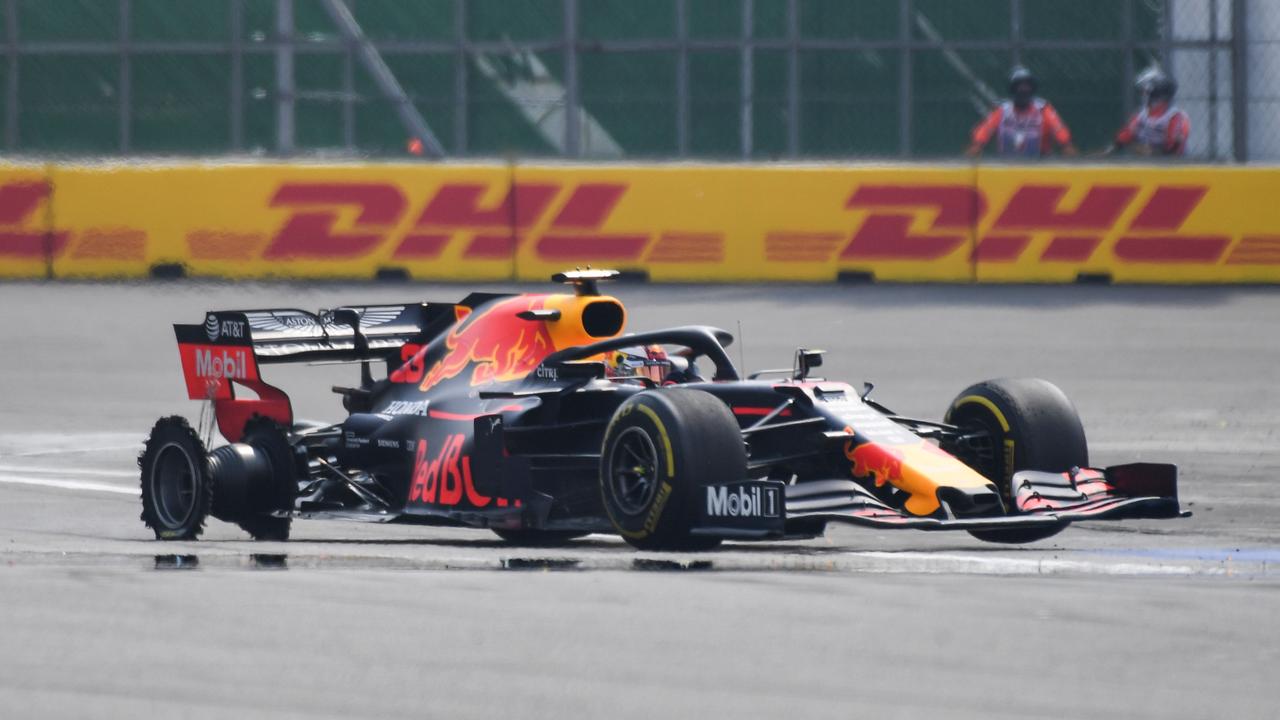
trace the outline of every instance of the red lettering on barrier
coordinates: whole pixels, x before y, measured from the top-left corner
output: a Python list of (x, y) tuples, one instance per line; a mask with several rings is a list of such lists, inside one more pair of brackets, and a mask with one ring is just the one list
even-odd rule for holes
[(724, 236), (719, 233), (663, 232), (645, 257), (648, 262), (663, 263), (715, 263), (722, 262), (724, 258)]
[(495, 227), (512, 227), (523, 228), (531, 226), (541, 217), (560, 189), (560, 185), (516, 183), (502, 201), (490, 207), (481, 207), (481, 198), (489, 187), (483, 184), (458, 183), (443, 185), (427, 205), (416, 223), (417, 227), (434, 226), (456, 228)]
[[(382, 241), (404, 212), (407, 201), (396, 186), (383, 183), (287, 183), (280, 186), (270, 202), (271, 207), (299, 205), (329, 205), (328, 209), (297, 212), (290, 216), (263, 253), (263, 257), (269, 259), (314, 258), (351, 258), (367, 254)], [(356, 219), (356, 232), (333, 232), (338, 215), (334, 206), (359, 206), (360, 212)]]
[(570, 262), (588, 260), (601, 261), (605, 260), (620, 261), (638, 259), (649, 240), (647, 235), (549, 235), (542, 236), (537, 245), (537, 252), (542, 259)]
[(1188, 263), (1211, 263), (1219, 258), (1231, 240), (1225, 236), (1188, 236), (1166, 235), (1164, 236), (1136, 237), (1129, 236), (1121, 237), (1115, 244), (1114, 253), (1118, 259), (1129, 262)]
[[(935, 209), (937, 213), (930, 230), (971, 230), (986, 212), (986, 201), (982, 193), (967, 185), (933, 185), (911, 186), (889, 185), (866, 185), (858, 188), (846, 203), (846, 209), (922, 207)], [(842, 259), (930, 260), (946, 256), (966, 242), (967, 234), (950, 234), (911, 235), (910, 229), (914, 216), (895, 212), (889, 213), (871, 212), (841, 253)]]
[(840, 233), (784, 231), (766, 232), (765, 243), (766, 260), (782, 262), (826, 262), (831, 258), (842, 238)]
[(553, 228), (577, 228), (590, 229), (602, 227), (627, 189), (627, 185), (611, 183), (584, 183), (577, 188), (553, 221)]
[(1107, 229), (1112, 228), (1138, 191), (1138, 186), (1092, 186), (1074, 211), (1061, 210), (1061, 201), (1069, 189), (1067, 185), (1027, 185), (1020, 188), (1012, 197), (995, 223), (995, 227), (1001, 229), (1013, 228), (1035, 230), (1072, 229)]
[(462, 256), (467, 259), (504, 259), (512, 257), (521, 239), (508, 234), (478, 234), (471, 241)]
[(1280, 264), (1280, 236), (1244, 236), (1227, 258), (1225, 263), (1233, 265), (1275, 265)]
[(1046, 262), (1083, 262), (1088, 260), (1101, 242), (1102, 238), (1098, 236), (1055, 236), (1041, 255), (1040, 260)]
[(432, 259), (438, 257), (449, 243), (451, 236), (447, 234), (435, 233), (418, 234), (414, 233), (405, 236), (393, 254), (395, 259)]
[(941, 258), (954, 251), (964, 243), (966, 238), (962, 235), (912, 235), (908, 232), (913, 219), (911, 215), (873, 214), (866, 219), (840, 255), (844, 259), (919, 260), (929, 260)]
[(51, 186), (43, 181), (21, 181), (0, 186), (0, 225), (9, 225), (17, 227), (0, 228), (0, 255), (32, 259), (52, 259), (58, 257), (65, 250), (70, 236), (67, 231), (48, 231), (29, 227), (28, 223), (36, 223), (34, 215), (51, 194)]
[(146, 241), (147, 237), (145, 231), (129, 228), (91, 228), (81, 233), (72, 256), (78, 259), (96, 259), (140, 261), (145, 260)]
[(1205, 186), (1181, 187), (1159, 186), (1130, 226), (1130, 230), (1154, 230), (1171, 231), (1179, 229), (1198, 206), (1209, 189)]
[(1017, 260), (1022, 254), (1031, 240), (1030, 235), (990, 235), (983, 238), (975, 249), (973, 259), (979, 262), (1012, 262)]
[(938, 211), (931, 229), (951, 229), (973, 226), (985, 213), (987, 208), (985, 196), (979, 191), (967, 185), (865, 185), (859, 187), (846, 203), (846, 209), (897, 207), (934, 207)]
[(43, 202), (50, 195), (51, 189), (48, 183), (40, 181), (11, 183), (0, 187), (0, 224), (22, 224)]

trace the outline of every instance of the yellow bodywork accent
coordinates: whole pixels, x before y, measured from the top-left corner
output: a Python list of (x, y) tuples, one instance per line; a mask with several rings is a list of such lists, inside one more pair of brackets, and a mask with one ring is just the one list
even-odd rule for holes
[[(547, 321), (546, 325), (556, 349), (563, 349), (592, 343), (615, 337), (622, 332), (626, 324), (626, 312), (622, 302), (610, 296), (582, 296), (562, 294), (547, 295), (544, 302), (544, 309), (560, 311), (560, 319)], [(622, 313), (622, 318), (618, 328), (618, 332), (610, 335), (594, 336), (587, 333), (583, 321), (583, 314), (587, 307), (599, 303), (608, 303), (616, 305)]]

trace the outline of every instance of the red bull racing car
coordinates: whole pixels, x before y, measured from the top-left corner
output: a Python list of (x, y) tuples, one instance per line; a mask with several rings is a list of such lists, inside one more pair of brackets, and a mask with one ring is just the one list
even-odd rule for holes
[[(625, 335), (625, 306), (596, 288), (612, 271), (586, 270), (557, 275), (575, 291), (558, 294), (472, 294), (458, 302), (343, 307), (315, 313), (291, 309), (209, 312), (202, 324), (174, 326), (190, 399), (208, 401), (213, 420), (202, 434), (179, 416), (158, 420), (140, 457), (143, 521), (162, 540), (198, 538), (208, 515), (238, 524), (256, 539), (287, 540), (293, 518), (321, 517), (488, 528), (510, 542), (534, 544), (563, 541), (590, 533), (614, 533), (640, 549), (707, 549), (722, 541), (813, 537), (833, 521), (892, 529), (963, 530), (990, 542), (1027, 542), (1051, 536), (1075, 520), (1179, 517), (1175, 466), (1143, 463), (1092, 469), (1076, 409), (1058, 388), (1042, 380), (997, 380), (979, 383), (958, 394), (941, 422), (900, 416), (848, 384), (814, 377), (821, 351), (798, 350), (792, 368), (742, 377), (725, 350), (733, 338), (724, 330), (694, 325)], [(313, 360), (359, 363), (360, 384), (336, 388), (349, 415), (333, 424), (298, 421), (287, 395), (262, 379), (261, 366)], [(214, 423), (228, 444), (208, 450)]]

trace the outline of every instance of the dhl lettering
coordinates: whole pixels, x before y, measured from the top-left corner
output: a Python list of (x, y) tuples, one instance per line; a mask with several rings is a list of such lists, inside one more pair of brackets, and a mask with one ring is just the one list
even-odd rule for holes
[(841, 253), (841, 258), (848, 260), (928, 260), (944, 257), (961, 247), (967, 239), (967, 233), (986, 211), (986, 200), (980, 191), (966, 185), (878, 186), (860, 186), (845, 204), (848, 209), (889, 208), (900, 210), (904, 208), (924, 207), (935, 213), (930, 230), (946, 230), (951, 232), (925, 235), (912, 234), (910, 230), (916, 215), (899, 212), (871, 212)]
[(490, 227), (508, 227), (525, 228), (530, 227), (539, 220), (560, 190), (560, 185), (542, 184), (514, 183), (502, 201), (483, 208), (481, 198), (490, 190), (486, 184), (446, 184), (430, 199), (417, 222), (415, 227), (467, 228)]
[[(540, 259), (562, 262), (639, 261), (651, 244), (662, 245), (654, 260), (713, 264), (722, 260), (721, 235), (702, 233), (691, 247), (688, 242), (674, 250), (670, 237), (685, 238), (696, 235), (668, 229), (658, 232), (603, 232), (603, 228), (630, 187), (623, 183), (582, 183), (574, 187), (556, 183), (517, 182), (498, 200), (494, 185), (474, 182), (445, 183), (429, 197), (413, 225), (399, 236), (395, 230), (409, 210), (409, 203), (397, 185), (385, 183), (284, 183), (268, 202), (272, 208), (294, 208), (261, 254), (264, 259), (347, 259), (366, 256), (386, 244), (394, 244), (393, 260), (429, 260), (441, 257), (454, 242), (465, 243), (462, 258), (472, 260), (504, 260), (512, 258), (525, 241), (535, 234), (534, 250)], [(349, 228), (338, 230), (341, 212), (357, 211)], [(557, 212), (551, 213), (557, 198), (568, 187), (567, 196)], [(533, 229), (545, 224), (549, 229), (536, 234)]]
[[(1035, 236), (1053, 233), (1037, 257), (1040, 262), (1087, 262), (1108, 236), (1123, 233), (1113, 244), (1114, 257), (1123, 262), (1150, 263), (1215, 263), (1231, 244), (1228, 236), (1194, 236), (1178, 233), (1207, 195), (1208, 186), (1158, 186), (1143, 201), (1137, 185), (1097, 185), (1088, 187), (1076, 202), (1068, 201), (1069, 185), (1026, 184), (1015, 190), (983, 233), (988, 200), (981, 191), (966, 185), (860, 185), (847, 202), (846, 209), (868, 211), (839, 255), (840, 260), (896, 260), (929, 261), (946, 257), (973, 241), (972, 260), (978, 263), (1011, 263), (1026, 259)], [(785, 262), (817, 262), (829, 260), (832, 247), (821, 233), (776, 230), (767, 234), (766, 253), (770, 259)], [(1126, 228), (1121, 221), (1140, 202)], [(927, 228), (925, 232), (912, 232), (917, 227)]]
[(1078, 229), (1104, 230), (1112, 227), (1127, 208), (1138, 191), (1137, 186), (1095, 186), (1090, 188), (1074, 210), (1062, 210), (1062, 201), (1069, 188), (1065, 185), (1028, 185), (1020, 188), (1013, 195), (995, 223), (995, 228), (1004, 229), (1043, 230)]
[(0, 187), (0, 257), (4, 256), (31, 259), (55, 259), (65, 250), (70, 236), (68, 232), (60, 230), (47, 231), (38, 227), (39, 220), (37, 213), (51, 195), (51, 186), (46, 181), (15, 181)]
[[(402, 217), (407, 201), (396, 186), (382, 183), (343, 184), (331, 183), (287, 183), (280, 186), (270, 202), (271, 207), (303, 205), (329, 206), (325, 209), (296, 211), (286, 221), (262, 254), (268, 259), (309, 258), (349, 258), (366, 255), (382, 242), (386, 233)], [(339, 214), (335, 206), (360, 208), (352, 232), (334, 232)]]

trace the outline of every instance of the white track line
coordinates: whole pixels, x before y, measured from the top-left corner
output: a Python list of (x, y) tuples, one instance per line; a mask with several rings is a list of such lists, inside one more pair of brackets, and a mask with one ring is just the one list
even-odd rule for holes
[(21, 473), (33, 473), (39, 475), (51, 474), (69, 476), (87, 476), (106, 477), (135, 478), (139, 477), (139, 470), (127, 470), (85, 469), (70, 467), (8, 465), (0, 464), (0, 474), (11, 472)]
[(32, 457), (73, 453), (80, 453), (121, 450), (139, 450), (143, 447), (142, 443), (127, 445), (121, 445), (71, 448), (60, 448), (12, 453), (0, 453), (0, 457), (10, 458), (19, 457)]
[(140, 495), (140, 488), (98, 482), (29, 477), (16, 475), (0, 475), (0, 483), (27, 485), (72, 490), (82, 490), (130, 495), (135, 496)]
[[(857, 557), (888, 561), (890, 572), (908, 572), (1015, 575), (1071, 573), (1113, 575), (1169, 575), (1206, 574), (1206, 569), (1184, 564), (1140, 563), (1126, 562), (1115, 563), (1085, 560), (1046, 558), (1012, 558), (1008, 557), (915, 552), (887, 552), (865, 551), (850, 554)], [(1207, 572), (1214, 575), (1216, 569)]]

